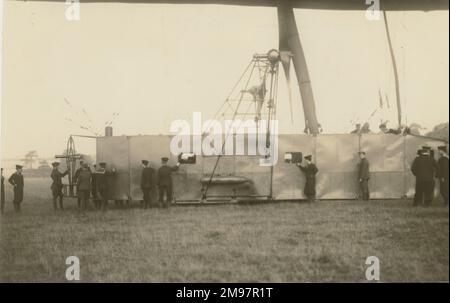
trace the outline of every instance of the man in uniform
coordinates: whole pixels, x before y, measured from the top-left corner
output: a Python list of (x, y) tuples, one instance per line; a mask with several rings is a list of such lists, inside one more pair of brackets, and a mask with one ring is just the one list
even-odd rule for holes
[(428, 149), (422, 149), (418, 151), (418, 155), (413, 162), (411, 168), (412, 173), (416, 177), (415, 194), (414, 199), (413, 206), (417, 206), (424, 202), (425, 206), (429, 206), (431, 203), (433, 198), (434, 184), (434, 176), (436, 171), (436, 167), (431, 157)]
[(78, 197), (81, 201), (81, 209), (86, 210), (88, 206), (88, 203), (91, 190), (91, 172), (87, 163), (83, 163), (83, 165), (79, 173), (76, 181), (77, 187), (77, 193)]
[(108, 182), (107, 177), (112, 175), (115, 174), (115, 170), (113, 167), (111, 172), (106, 171), (106, 162), (100, 162), (99, 164), (99, 168), (96, 172), (96, 177), (95, 175), (96, 182), (97, 192), (101, 201), (101, 206), (100, 206), (103, 211), (107, 211), (108, 197)]
[(369, 171), (369, 163), (366, 157), (366, 153), (364, 151), (360, 151), (359, 153), (360, 161), (358, 164), (358, 179), (360, 192), (362, 195), (362, 199), (366, 201), (370, 200), (370, 195), (369, 191), (368, 182), (370, 178)]
[(306, 164), (303, 166), (299, 163), (297, 163), (297, 166), (302, 170), (305, 175), (306, 179), (306, 181), (304, 189), (304, 193), (307, 198), (309, 202), (314, 202), (316, 194), (315, 185), (316, 182), (315, 177), (318, 171), (318, 169), (314, 163), (312, 163), (312, 155), (308, 155), (303, 158), (306, 160)]
[(361, 125), (362, 124), (358, 123), (355, 125), (355, 129), (349, 133), (353, 134), (359, 134), (361, 130)]
[(433, 161), (434, 164), (437, 165), (437, 163), (435, 159), (435, 156), (434, 151), (431, 147), (426, 145), (427, 146), (422, 146), (422, 150), (426, 150), (428, 153), (430, 157)]
[[(434, 151), (430, 146), (426, 145), (424, 146), (422, 146), (422, 150), (424, 150), (428, 152), (430, 158), (431, 158), (435, 171), (434, 177), (438, 178), (437, 177), (438, 169), (437, 165), (437, 161), (435, 160), (435, 156)], [(433, 178), (432, 183), (433, 191), (432, 189), (431, 196), (432, 201), (434, 198), (435, 179), (436, 178)]]
[(1, 201), (1, 211), (2, 215), (4, 213), (5, 199), (4, 181), (5, 177), (4, 179), (3, 172), (3, 168), (1, 168), (1, 197), (0, 203)]
[(101, 204), (99, 199), (98, 198), (96, 180), (96, 176), (97, 166), (95, 163), (93, 166), (93, 171), (91, 177), (91, 193), (93, 202), (96, 209), (100, 209)]
[[(82, 160), (79, 161), (80, 167), (77, 169), (76, 170), (74, 176), (75, 184), (77, 179), (83, 167), (84, 161)], [(77, 195), (77, 207), (80, 208), (81, 206), (81, 199), (79, 195)], [(77, 190), (78, 192), (78, 187)]]
[(401, 129), (397, 129), (387, 128), (386, 122), (379, 125), (380, 133), (389, 134), (394, 134), (396, 135), (401, 134)]
[[(162, 166), (158, 169), (157, 176), (157, 183), (159, 190), (159, 202), (160, 206), (168, 207), (172, 201), (172, 178), (171, 176), (172, 172), (178, 170), (180, 164), (178, 161), (176, 165), (172, 167), (167, 165), (169, 159), (166, 157), (161, 158)], [(164, 201), (165, 194), (167, 199), (168, 200)]]
[(448, 205), (449, 201), (448, 193), (449, 187), (449, 161), (447, 147), (445, 146), (440, 146), (438, 147), (439, 155), (437, 175), (440, 185), (440, 193), (443, 199), (445, 204)]
[(63, 189), (62, 178), (65, 176), (69, 173), (69, 170), (67, 170), (63, 173), (59, 172), (59, 167), (60, 163), (58, 162), (53, 162), (52, 165), (53, 169), (51, 174), (50, 176), (53, 182), (52, 183), (51, 188), (53, 200), (53, 204), (54, 210), (58, 210), (57, 204), (57, 200), (59, 197), (59, 206), (62, 211), (63, 209), (63, 196), (62, 187)]
[(149, 161), (147, 160), (142, 160), (143, 170), (142, 168), (141, 181), (141, 188), (143, 192), (143, 206), (146, 210), (149, 206), (150, 208), (151, 200), (151, 190), (153, 186), (154, 171), (153, 168), (149, 167)]
[(370, 124), (367, 122), (365, 122), (361, 128), (360, 133), (361, 134), (369, 134), (373, 132), (370, 129)]
[(16, 172), (13, 173), (8, 180), (9, 182), (14, 188), (13, 193), (14, 191), (14, 198), (13, 200), (14, 208), (16, 212), (20, 212), (21, 210), (21, 204), (23, 200), (24, 178), (22, 174), (22, 170), (23, 166), (21, 165), (16, 165)]

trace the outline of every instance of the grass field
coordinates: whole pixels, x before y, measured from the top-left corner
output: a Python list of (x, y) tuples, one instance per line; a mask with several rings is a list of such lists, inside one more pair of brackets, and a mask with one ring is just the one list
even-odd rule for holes
[(48, 180), (34, 180), (28, 179), (22, 214), (13, 213), (8, 184), (6, 213), (0, 218), (0, 282), (18, 281), (65, 282), (66, 257), (74, 255), (80, 258), (81, 282), (260, 282), (365, 281), (365, 261), (368, 256), (377, 256), (380, 261), (380, 281), (449, 281), (449, 210), (437, 200), (431, 208), (411, 208), (411, 201), (322, 201), (314, 204), (296, 203), (245, 205), (183, 206), (167, 209), (111, 209), (105, 213), (94, 211), (83, 213), (75, 210), (75, 200), (66, 200), (66, 210), (58, 213), (52, 210)]

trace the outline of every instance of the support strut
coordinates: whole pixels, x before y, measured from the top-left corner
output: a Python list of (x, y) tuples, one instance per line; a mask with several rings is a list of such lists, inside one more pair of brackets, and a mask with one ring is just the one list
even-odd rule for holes
[(278, 0), (277, 7), (279, 27), (279, 44), (280, 54), (282, 58), (283, 66), (286, 72), (286, 63), (287, 57), (286, 53), (289, 53), (292, 58), (296, 75), (300, 90), (302, 101), (305, 121), (305, 125), (311, 134), (315, 135), (319, 134), (319, 130), (313, 93), (305, 56), (301, 43), (294, 14), (291, 0)]

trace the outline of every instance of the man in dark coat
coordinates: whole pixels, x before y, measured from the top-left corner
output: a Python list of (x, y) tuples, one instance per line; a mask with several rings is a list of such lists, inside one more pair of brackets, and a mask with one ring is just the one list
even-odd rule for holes
[(59, 206), (62, 211), (63, 209), (63, 194), (62, 190), (63, 186), (62, 179), (65, 176), (69, 173), (69, 170), (67, 170), (63, 173), (59, 172), (59, 167), (60, 163), (58, 162), (53, 162), (52, 165), (53, 169), (51, 174), (50, 176), (52, 180), (51, 188), (53, 200), (53, 204), (54, 210), (58, 210), (57, 204), (57, 200), (59, 197)]
[(316, 181), (315, 177), (318, 171), (318, 170), (316, 166), (312, 161), (312, 155), (308, 155), (303, 158), (307, 161), (303, 167), (300, 163), (297, 163), (297, 166), (302, 170), (305, 175), (306, 181), (304, 189), (304, 193), (310, 203), (315, 201), (316, 192), (315, 187)]
[(438, 165), (436, 160), (435, 157), (434, 151), (430, 146), (426, 145), (421, 147), (423, 151), (424, 149), (427, 153), (428, 151), (429, 156), (432, 160), (433, 165), (435, 169), (435, 173), (434, 177), (432, 181), (432, 185), (433, 189), (431, 193), (431, 198), (433, 201), (434, 197), (435, 179), (436, 178), (437, 178), (438, 169)]
[[(81, 160), (79, 162), (80, 167), (79, 168), (75, 170), (74, 179), (76, 184), (76, 180), (77, 180), (80, 173), (83, 167), (84, 162), (85, 161)], [(77, 195), (77, 207), (80, 208), (81, 208), (81, 199), (79, 195)], [(78, 187), (77, 190), (78, 192)]]
[(445, 204), (448, 205), (449, 201), (448, 191), (449, 189), (449, 161), (447, 147), (445, 146), (440, 146), (438, 147), (439, 155), (437, 175), (440, 185), (440, 193), (443, 199)]
[(22, 174), (22, 170), (23, 166), (21, 165), (16, 165), (16, 172), (13, 173), (8, 180), (9, 182), (14, 188), (13, 193), (14, 191), (14, 196), (13, 200), (14, 208), (16, 212), (20, 212), (21, 210), (21, 204), (23, 200), (24, 180), (24, 178)]
[(79, 173), (76, 181), (77, 187), (77, 194), (78, 196), (81, 201), (81, 209), (86, 210), (88, 206), (88, 203), (91, 191), (91, 172), (87, 163), (83, 163), (83, 165)]
[(0, 203), (1, 201), (1, 211), (2, 215), (4, 213), (5, 199), (4, 181), (5, 177), (4, 179), (3, 172), (3, 168), (1, 168), (1, 197)]
[(358, 123), (355, 125), (355, 129), (349, 133), (353, 134), (359, 134), (361, 130), (361, 125), (362, 124)]
[(368, 184), (370, 178), (369, 167), (369, 163), (366, 157), (366, 153), (364, 151), (360, 151), (359, 153), (360, 161), (358, 164), (358, 176), (359, 188), (362, 195), (362, 199), (366, 201), (370, 200), (370, 194)]
[(142, 160), (143, 170), (142, 168), (141, 181), (141, 187), (143, 194), (143, 200), (144, 206), (143, 204), (144, 209), (147, 209), (151, 204), (151, 190), (153, 186), (154, 171), (153, 168), (149, 167), (149, 161), (147, 160)]
[(361, 134), (369, 134), (373, 132), (370, 129), (370, 124), (367, 122), (365, 122), (361, 128), (360, 132), (358, 133)]
[(108, 200), (108, 178), (109, 176), (113, 176), (115, 174), (115, 170), (113, 167), (111, 171), (106, 171), (106, 163), (104, 162), (100, 162), (99, 165), (99, 169), (95, 172), (96, 176), (95, 175), (96, 182), (97, 192), (101, 201), (101, 208), (104, 212), (105, 211), (107, 210)]
[(397, 129), (387, 128), (386, 122), (379, 125), (380, 133), (389, 134), (393, 134), (397, 135), (402, 133), (401, 129)]
[[(180, 164), (179, 162), (173, 167), (167, 165), (168, 159), (166, 156), (161, 159), (163, 165), (158, 169), (157, 176), (157, 183), (159, 190), (159, 204), (164, 207), (168, 207), (172, 201), (172, 179), (171, 174), (179, 168)], [(167, 200), (163, 200), (165, 195)]]
[(437, 166), (437, 162), (435, 158), (435, 154), (433, 149), (429, 146), (425, 145), (427, 146), (422, 146), (422, 150), (423, 150), (427, 151), (435, 166), (436, 168)]
[(434, 184), (434, 176), (436, 171), (436, 167), (434, 161), (430, 156), (429, 150), (425, 149), (421, 149), (418, 153), (419, 154), (412, 163), (411, 170), (413, 174), (416, 178), (415, 193), (414, 199), (413, 206), (416, 206), (424, 202), (425, 206), (429, 206), (431, 203), (433, 198)]
[(95, 163), (93, 166), (93, 171), (91, 177), (91, 191), (92, 199), (94, 203), (94, 207), (97, 209), (100, 209), (101, 204), (99, 198), (98, 200), (96, 176), (97, 166)]

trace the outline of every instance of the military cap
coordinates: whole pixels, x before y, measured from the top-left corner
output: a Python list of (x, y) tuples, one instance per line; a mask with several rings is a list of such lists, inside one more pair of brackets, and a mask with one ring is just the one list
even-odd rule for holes
[(58, 162), (53, 162), (51, 165), (54, 167), (56, 167), (60, 165), (60, 163)]
[(438, 150), (440, 150), (447, 153), (447, 147), (444, 145), (440, 146), (438, 146)]
[(106, 166), (106, 162), (100, 162), (99, 165), (100, 167), (105, 168)]
[(312, 160), (312, 155), (308, 155), (304, 157), (306, 159), (310, 161)]
[(430, 149), (422, 148), (421, 151), (421, 155), (429, 155), (430, 153)]
[(147, 165), (149, 164), (149, 161), (147, 160), (142, 160), (142, 162), (141, 160), (142, 164)]
[(15, 165), (16, 169), (21, 169), (24, 167), (21, 165), (16, 165), (16, 167)]
[(163, 162), (168, 162), (169, 158), (167, 157), (162, 157), (161, 160)]
[(422, 149), (426, 150), (430, 150), (433, 149), (429, 146), (422, 146)]
[(366, 155), (366, 152), (364, 151), (359, 151), (358, 154), (362, 154)]

